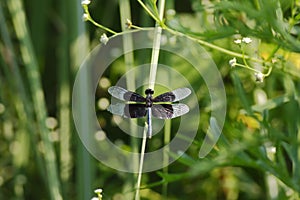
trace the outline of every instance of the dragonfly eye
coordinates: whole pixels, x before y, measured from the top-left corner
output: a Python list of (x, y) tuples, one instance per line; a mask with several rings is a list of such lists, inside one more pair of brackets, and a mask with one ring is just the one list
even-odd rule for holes
[(146, 95), (151, 94), (151, 95), (155, 93), (154, 92), (152, 89), (146, 89), (145, 92)]

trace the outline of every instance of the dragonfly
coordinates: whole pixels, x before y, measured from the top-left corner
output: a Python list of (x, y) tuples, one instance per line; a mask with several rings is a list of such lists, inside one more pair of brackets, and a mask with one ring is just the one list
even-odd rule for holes
[(177, 102), (185, 98), (191, 94), (191, 90), (188, 88), (179, 88), (159, 95), (153, 98), (154, 90), (150, 89), (145, 89), (145, 97), (137, 93), (130, 91), (118, 86), (113, 86), (108, 89), (109, 93), (114, 97), (118, 99), (127, 102), (125, 103), (118, 103), (110, 105), (107, 110), (112, 113), (126, 118), (141, 118), (147, 116), (147, 122), (148, 128), (147, 133), (149, 140), (152, 136), (152, 116), (159, 119), (170, 119), (178, 117), (183, 115), (189, 112), (189, 107), (182, 103), (177, 103), (171, 104), (165, 102)]

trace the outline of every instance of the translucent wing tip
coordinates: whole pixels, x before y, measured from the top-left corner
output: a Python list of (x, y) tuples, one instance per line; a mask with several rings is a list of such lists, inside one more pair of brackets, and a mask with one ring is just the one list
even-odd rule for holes
[(108, 92), (112, 95), (114, 90), (116, 89), (116, 86), (112, 86), (108, 88)]
[(176, 97), (174, 101), (178, 101), (183, 99), (187, 97), (191, 94), (191, 90), (188, 88), (179, 88), (172, 91), (172, 93), (174, 93)]
[(115, 104), (110, 104), (108, 108), (107, 107), (107, 111), (112, 112), (110, 113), (114, 114), (121, 116), (124, 116), (124, 112), (125, 104), (119, 103)]
[(173, 109), (173, 113), (172, 118), (178, 117), (186, 114), (190, 111), (189, 107), (185, 104), (179, 103), (177, 104), (172, 104), (174, 111)]

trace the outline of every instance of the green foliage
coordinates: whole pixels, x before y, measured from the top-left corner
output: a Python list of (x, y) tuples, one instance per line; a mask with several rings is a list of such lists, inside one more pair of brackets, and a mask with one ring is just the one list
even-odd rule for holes
[[(210, 54), (222, 75), (227, 95), (227, 114), (224, 128), (217, 144), (207, 157), (200, 159), (198, 153), (206, 133), (210, 116), (210, 97), (202, 78), (195, 76), (188, 63), (161, 51), (159, 62), (172, 66), (187, 78), (198, 97), (201, 115), (197, 136), (187, 151), (182, 154), (181, 158), (163, 170), (144, 174), (142, 178), (141, 199), (300, 199), (300, 33), (300, 0), (202, 1), (197, 0), (185, 1), (177, 1), (167, 0), (164, 20), (159, 20), (158, 0), (130, 1), (131, 13), (125, 9), (119, 14), (119, 3), (115, 1), (94, 0), (83, 8), (75, 1), (61, 1), (57, 4), (50, 1), (7, 0), (0, 2), (0, 125), (0, 199), (91, 199), (95, 188), (104, 189), (97, 195), (104, 199), (131, 199), (135, 190), (136, 176), (111, 169), (94, 160), (84, 147), (76, 134), (71, 115), (71, 97), (75, 74), (86, 55), (99, 43), (100, 36), (105, 33), (109, 36), (120, 34), (125, 31), (120, 24), (122, 16), (131, 17), (131, 29), (142, 29), (156, 22), (167, 32), (176, 36), (184, 36), (202, 45)], [(108, 113), (100, 107), (97, 111), (99, 122), (104, 128), (109, 138), (118, 146), (129, 151), (140, 150), (140, 141), (130, 139), (117, 128)], [(109, 84), (114, 84), (120, 76), (130, 69), (124, 66), (129, 63), (143, 63), (149, 56), (150, 52), (136, 52), (134, 61), (129, 57), (115, 61), (105, 75)], [(154, 150), (162, 146), (164, 142), (161, 136), (154, 136), (148, 143), (148, 150)], [(108, 98), (107, 87), (100, 84), (95, 96), (97, 103), (103, 98)], [(173, 136), (173, 131), (178, 125), (175, 119), (166, 132)], [(246, 37), (253, 39), (250, 44), (233, 42)], [(88, 103), (84, 95), (86, 91), (82, 91), (81, 101), (83, 105)], [(82, 20), (83, 12), (90, 14), (84, 18), (93, 24), (93, 26)], [(175, 12), (182, 7), (191, 7), (187, 12)], [(261, 82), (256, 82), (258, 71), (263, 74)], [(236, 57), (235, 65), (230, 66), (228, 61)], [(203, 62), (199, 55), (199, 63)]]

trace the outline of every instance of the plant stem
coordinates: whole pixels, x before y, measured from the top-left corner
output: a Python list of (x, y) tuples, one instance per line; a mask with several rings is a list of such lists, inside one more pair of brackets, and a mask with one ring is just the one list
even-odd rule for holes
[(234, 52), (224, 48), (218, 46), (194, 37), (189, 35), (185, 34), (182, 33), (172, 29), (166, 26), (164, 28), (171, 33), (175, 35), (182, 36), (182, 37), (186, 37), (202, 45), (219, 51), (232, 56), (246, 59), (260, 63), (263, 63), (264, 61), (260, 59), (258, 59), (254, 57), (250, 57), (250, 56), (239, 53)]
[[(149, 80), (149, 88), (153, 90), (154, 90), (156, 74), (157, 69), (160, 46), (162, 28), (160, 27), (160, 23), (156, 22), (153, 45), (152, 51), (151, 62)], [(136, 193), (135, 200), (139, 200), (139, 192), (142, 174), (143, 163), (144, 159), (145, 149), (147, 138), (147, 130), (148, 128), (146, 123), (145, 126), (142, 143), (140, 161), (138, 177), (137, 185), (137, 189)], [(159, 3), (159, 16), (161, 22), (162, 20), (164, 11), (165, 1), (166, 0), (160, 0)], [(138, 1), (145, 9), (151, 16), (151, 13), (145, 5), (139, 0)]]
[(58, 58), (57, 63), (58, 68), (59, 88), (59, 96), (57, 100), (58, 103), (57, 108), (59, 108), (60, 139), (60, 176), (62, 183), (62, 188), (63, 194), (65, 198), (70, 191), (71, 187), (70, 181), (72, 165), (71, 142), (71, 116), (69, 107), (70, 103), (70, 79), (69, 55), (68, 48), (69, 50), (69, 37), (68, 33), (69, 29), (68, 18), (68, 12), (66, 12), (71, 6), (72, 2), (70, 0), (61, 2), (59, 9), (60, 15), (62, 20), (66, 24), (67, 28), (62, 30), (62, 31), (58, 38), (59, 40), (57, 48), (58, 54), (57, 53)]
[[(159, 55), (161, 38), (162, 29), (160, 25), (160, 23), (156, 22), (156, 25), (154, 33), (154, 39), (152, 51), (151, 62), (150, 70), (149, 83), (149, 88), (153, 90), (154, 90), (155, 81), (156, 77), (157, 68)], [(159, 15), (160, 21), (162, 21), (163, 15), (164, 10), (165, 0), (161, 0), (160, 2), (159, 0)]]
[[(70, 66), (74, 66), (73, 70), (73, 74), (75, 74), (86, 57), (89, 53), (89, 42), (88, 35), (86, 31), (86, 26), (82, 21), (83, 10), (80, 4), (73, 3), (69, 11), (72, 12), (69, 16), (69, 22), (73, 24), (70, 26), (69, 37), (73, 38), (72, 42), (70, 45)], [(92, 180), (95, 176), (95, 166), (91, 157), (91, 156), (82, 143), (79, 137), (75, 137), (76, 141), (76, 159), (74, 164), (76, 167), (76, 179), (78, 180), (75, 188), (78, 199), (90, 199), (92, 188)], [(85, 67), (85, 70), (83, 70), (81, 75), (83, 80), (78, 92), (78, 96), (74, 97), (79, 101), (79, 108), (80, 116), (79, 120), (82, 124), (81, 128), (78, 132), (92, 133), (93, 127), (89, 113), (91, 113), (89, 104), (91, 91), (90, 90), (92, 87), (90, 81), (90, 76)], [(87, 137), (91, 137), (91, 134), (87, 134)], [(91, 138), (88, 139), (92, 140)]]
[(246, 65), (241, 64), (237, 63), (234, 65), (237, 66), (253, 71), (257, 73), (262, 73), (260, 71), (252, 68)]
[[(124, 34), (123, 36), (122, 34), (123, 40), (123, 48), (124, 52), (128, 52), (128, 53), (124, 54), (124, 59), (126, 70), (127, 72), (134, 68), (134, 53), (130, 51), (130, 53), (129, 50), (133, 49), (133, 39), (131, 34)], [(124, 32), (126, 31), (127, 27), (126, 25), (127, 19), (131, 20), (131, 13), (130, 4), (129, 0), (119, 0), (120, 14), (120, 18), (122, 30)], [(137, 124), (137, 119), (131, 119), (129, 123), (130, 129), (130, 130), (132, 137), (130, 138), (132, 150), (134, 152), (138, 152), (139, 145), (138, 138), (137, 139), (138, 132), (137, 127), (134, 125)], [(129, 90), (133, 91), (136, 89), (135, 82), (135, 76), (134, 71), (131, 77), (126, 77), (126, 81), (127, 87)], [(134, 185), (133, 181), (134, 183), (135, 174), (129, 174), (126, 179), (123, 190), (125, 191), (129, 188), (132, 188)], [(139, 163), (138, 159), (134, 156), (133, 155), (132, 160), (133, 170), (136, 172), (138, 168)], [(127, 195), (126, 193), (126, 199), (133, 199), (133, 195), (132, 193), (128, 193)]]
[(142, 144), (141, 149), (140, 163), (139, 167), (138, 176), (136, 187), (136, 191), (135, 200), (139, 200), (140, 198), (139, 191), (140, 193), (140, 188), (142, 173), (144, 158), (144, 154), (146, 146), (147, 136), (148, 128), (146, 122), (145, 124), (145, 128), (144, 128)]
[[(165, 121), (164, 134), (164, 142), (165, 148), (163, 154), (163, 166), (167, 166), (163, 168), (163, 173), (167, 174), (168, 172), (168, 167), (167, 165), (169, 161), (169, 154), (168, 154), (170, 149), (166, 147), (170, 143), (171, 135), (171, 120), (167, 120)], [(162, 193), (164, 197), (167, 197), (168, 183), (167, 181), (163, 183), (162, 188)]]
[(260, 59), (254, 58), (256, 57), (251, 57), (243, 54), (234, 52), (229, 50), (210, 43), (194, 37), (190, 35), (188, 35), (172, 29), (165, 24), (162, 19), (162, 14), (163, 14), (160, 9), (159, 12), (159, 19), (153, 14), (141, 0), (138, 0), (139, 3), (156, 22), (156, 24), (158, 24), (164, 29), (175, 35), (182, 36), (186, 37), (202, 45), (219, 51), (232, 56), (234, 57), (238, 57), (251, 60), (259, 63), (263, 63), (264, 61)]
[(93, 20), (93, 19), (90, 14), (88, 9), (88, 5), (83, 5), (83, 7), (84, 11), (87, 16), (86, 15), (86, 20), (90, 21), (92, 23), (96, 26), (108, 32), (114, 34), (112, 35), (116, 35), (118, 33), (100, 24)]
[(49, 138), (49, 131), (45, 124), (45, 121), (47, 116), (47, 112), (44, 95), (42, 90), (41, 81), (39, 74), (37, 61), (35, 57), (31, 39), (27, 29), (26, 16), (24, 12), (23, 6), (21, 0), (8, 0), (8, 7), (10, 14), (12, 17), (13, 24), (17, 37), (20, 42), (21, 57), (23, 61), (25, 66), (32, 95), (32, 99), (36, 116), (38, 123), (38, 128), (41, 135), (43, 145), (45, 149), (45, 153), (44, 154), (48, 181), (51, 199), (57, 200), (62, 199), (59, 180), (58, 176), (57, 165), (57, 161), (53, 145)]
[(150, 16), (158, 23), (161, 21), (159, 20), (163, 18), (160, 18), (160, 19), (155, 16), (148, 8), (141, 0), (137, 0), (138, 2)]

